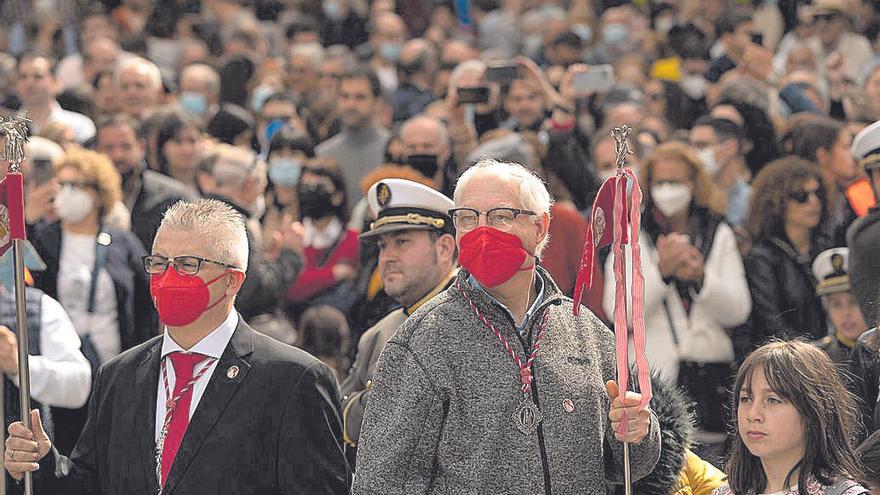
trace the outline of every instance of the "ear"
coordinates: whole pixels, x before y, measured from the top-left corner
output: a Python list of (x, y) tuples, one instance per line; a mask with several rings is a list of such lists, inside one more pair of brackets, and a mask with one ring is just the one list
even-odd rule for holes
[(435, 241), (435, 248), (437, 251), (438, 257), (442, 260), (451, 262), (454, 258), (456, 247), (456, 242), (454, 237), (450, 234), (444, 234)]
[(216, 184), (212, 176), (205, 172), (200, 171), (196, 175), (196, 180), (200, 190), (206, 193), (212, 193), (216, 188)]
[(246, 278), (245, 272), (237, 270), (232, 270), (226, 274), (226, 285), (225, 292), (227, 296), (233, 296), (237, 294), (240, 290), (243, 283)]
[(548, 212), (540, 215), (539, 219), (536, 220), (536, 224), (538, 227), (538, 243), (539, 243), (546, 239), (549, 233), (550, 217), (550, 213)]
[(331, 200), (333, 206), (339, 206), (343, 203), (344, 197), (343, 199), (343, 194), (341, 191), (337, 191), (332, 195)]
[(820, 147), (816, 149), (816, 160), (820, 167), (824, 166), (828, 161), (830, 152), (824, 148)]

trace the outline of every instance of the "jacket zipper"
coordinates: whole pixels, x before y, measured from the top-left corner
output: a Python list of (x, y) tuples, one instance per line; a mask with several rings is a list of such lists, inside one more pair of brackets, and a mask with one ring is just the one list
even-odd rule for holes
[[(544, 491), (545, 495), (552, 495), (552, 491), (549, 464), (547, 458), (546, 445), (543, 430), (543, 421), (538, 424), (537, 431), (544, 483)], [(537, 381), (537, 376), (534, 364), (531, 365), (531, 372), (533, 377), (531, 391), (532, 399), (540, 411), (541, 408), (538, 392)], [(560, 305), (563, 298), (555, 297), (541, 304), (533, 315), (539, 315), (551, 306)], [(519, 332), (515, 323), (511, 320), (510, 316), (503, 312), (504, 315), (512, 325), (527, 357), (529, 352), (528, 344)], [(535, 319), (530, 330), (533, 330)]]

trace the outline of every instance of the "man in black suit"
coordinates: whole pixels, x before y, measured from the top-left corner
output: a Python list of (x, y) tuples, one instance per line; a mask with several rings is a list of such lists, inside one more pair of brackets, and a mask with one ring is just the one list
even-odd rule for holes
[(124, 114), (118, 114), (99, 120), (97, 134), (97, 151), (109, 156), (122, 177), (123, 200), (131, 215), (131, 228), (141, 241), (147, 250), (151, 247), (163, 214), (170, 206), (178, 201), (195, 199), (196, 194), (179, 181), (170, 177), (149, 169), (146, 162), (146, 140), (138, 138), (139, 122)]
[(5, 467), (14, 479), (21, 479), (26, 471), (40, 470), (45, 493), (84, 494), (158, 493), (169, 494), (347, 494), (351, 475), (343, 454), (339, 400), (334, 377), (327, 366), (301, 350), (281, 344), (252, 330), (233, 309), (234, 299), (244, 280), (248, 246), (243, 218), (234, 209), (213, 199), (188, 203), (181, 202), (169, 209), (161, 223), (151, 255), (144, 258), (145, 269), (151, 274), (151, 294), (165, 328), (165, 333), (106, 362), (96, 376), (87, 424), (70, 458), (59, 455), (44, 432), (37, 411), (32, 411), (32, 431), (19, 422), (10, 426), (10, 436), (6, 443)]

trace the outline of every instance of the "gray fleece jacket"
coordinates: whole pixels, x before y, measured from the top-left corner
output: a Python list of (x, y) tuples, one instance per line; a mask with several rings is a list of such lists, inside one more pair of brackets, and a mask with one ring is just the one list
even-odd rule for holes
[[(398, 330), (381, 355), (363, 425), (352, 493), (357, 495), (390, 494), (603, 494), (606, 481), (622, 481), (622, 444), (613, 437), (608, 417), (609, 403), (604, 390), (604, 382), (615, 378), (614, 334), (585, 308), (577, 318), (572, 313), (572, 300), (562, 295), (545, 270), (538, 268), (538, 275), (544, 278), (545, 299), (528, 324), (530, 339), (537, 335), (544, 311), (550, 311), (546, 332), (532, 370), (535, 380), (532, 396), (545, 416), (538, 431), (528, 436), (516, 429), (510, 417), (522, 400), (519, 371), (495, 335), (483, 325), (462, 295), (464, 289), (480, 310), (518, 351), (525, 362), (525, 344), (507, 313), (487, 295), (467, 285), (468, 272), (462, 270), (455, 284), (417, 310)], [(650, 473), (660, 454), (660, 430), (653, 412), (649, 434), (640, 444), (630, 446), (632, 474), (635, 480)], [(563, 405), (567, 398), (575, 405), (570, 413)]]

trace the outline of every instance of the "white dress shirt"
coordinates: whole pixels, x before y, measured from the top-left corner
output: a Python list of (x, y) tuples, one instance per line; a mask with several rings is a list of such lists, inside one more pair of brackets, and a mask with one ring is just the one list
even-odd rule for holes
[[(41, 317), (40, 339), (41, 355), (29, 355), (29, 374), (31, 394), (33, 399), (45, 405), (72, 408), (82, 407), (87, 401), (91, 387), (91, 367), (80, 351), (81, 341), (71, 321), (60, 303), (44, 293), (41, 299)], [(9, 376), (13, 382), (18, 386), (18, 376)]]
[[(225, 350), (238, 324), (239, 318), (238, 313), (233, 310), (222, 324), (187, 351), (199, 353), (216, 359), (208, 369), (194, 384), (189, 412), (189, 418), (191, 419), (222, 354)], [(165, 419), (166, 407), (166, 394), (160, 365), (156, 411), (155, 441), (158, 442)], [(164, 333), (160, 359), (165, 360), (169, 353), (185, 351), (168, 335), (167, 328)], [(166, 366), (169, 389), (173, 392), (176, 380), (174, 368), (168, 358)], [(194, 376), (202, 370), (205, 364), (198, 364), (193, 371)]]

